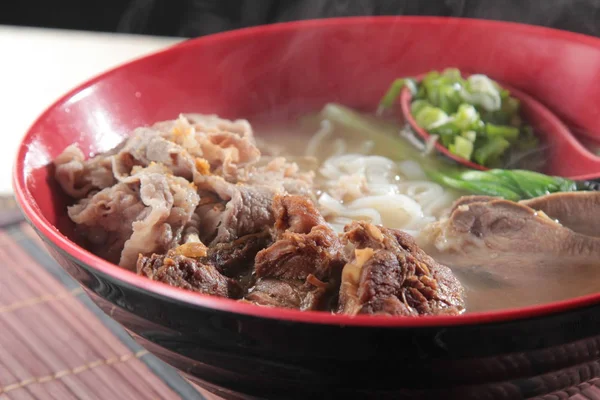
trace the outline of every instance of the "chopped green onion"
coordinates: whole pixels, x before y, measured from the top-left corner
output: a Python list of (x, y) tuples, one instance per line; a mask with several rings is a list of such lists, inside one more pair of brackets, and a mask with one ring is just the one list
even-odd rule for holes
[(427, 106), (431, 106), (431, 105), (428, 101), (419, 99), (412, 102), (411, 107), (411, 114), (413, 115), (417, 115), (420, 110)]
[(460, 136), (456, 136), (454, 139), (454, 143), (450, 144), (448, 148), (450, 152), (456, 155), (465, 159), (470, 160), (473, 150), (473, 142)]
[[(447, 68), (442, 71), (429, 71), (417, 85), (411, 78), (402, 78), (394, 81), (380, 102), (380, 110), (391, 107), (405, 85), (410, 85), (412, 94), (411, 113), (418, 126), (439, 137), (439, 142), (453, 153), (459, 152), (455, 137), (462, 137), (472, 143), (471, 159), (485, 167), (500, 167), (504, 165), (519, 163), (528, 158), (524, 156), (539, 147), (539, 141), (531, 128), (522, 121), (520, 114), (521, 105), (519, 99), (512, 97), (509, 90), (505, 89), (485, 75), (475, 73), (464, 80), (459, 69)], [(466, 150), (463, 145), (461, 153), (466, 154)]]
[(458, 108), (453, 120), (455, 124), (458, 128), (462, 130), (466, 130), (473, 129), (477, 124), (481, 120), (478, 113), (474, 106), (467, 104), (461, 104)]
[(477, 133), (474, 131), (465, 131), (461, 133), (461, 136), (472, 142), (475, 142), (477, 138)]
[(493, 81), (486, 76), (481, 74), (470, 75), (466, 82), (461, 93), (463, 100), (471, 104), (479, 106), (488, 111), (495, 111), (500, 109), (501, 105), (501, 95)]
[(415, 116), (415, 120), (418, 125), (424, 129), (428, 130), (436, 127), (446, 123), (449, 119), (448, 115), (441, 109), (436, 107), (430, 106), (424, 106)]
[(515, 127), (507, 126), (494, 125), (494, 124), (489, 123), (485, 125), (485, 133), (491, 138), (501, 138), (505, 139), (510, 142), (513, 142), (517, 140), (519, 136), (519, 129)]
[(484, 144), (477, 148), (474, 152), (474, 158), (477, 163), (481, 165), (487, 166), (492, 165), (499, 160), (506, 150), (510, 147), (510, 143), (506, 140), (500, 137), (492, 137), (487, 140)]

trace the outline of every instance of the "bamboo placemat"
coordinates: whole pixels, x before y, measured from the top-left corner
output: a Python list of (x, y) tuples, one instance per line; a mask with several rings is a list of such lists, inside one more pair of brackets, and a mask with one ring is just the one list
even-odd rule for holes
[(216, 399), (213, 395), (200, 392), (168, 366), (141, 347), (116, 323), (95, 306), (79, 286), (46, 252), (41, 241), (26, 223), (7, 218), (9, 225), (4, 225), (0, 230), (0, 400), (54, 399), (59, 400), (82, 399), (100, 400), (179, 399)]

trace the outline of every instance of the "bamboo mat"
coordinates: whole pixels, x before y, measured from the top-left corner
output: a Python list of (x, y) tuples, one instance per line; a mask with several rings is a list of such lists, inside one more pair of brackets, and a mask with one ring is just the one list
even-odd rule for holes
[(116, 323), (95, 306), (75, 281), (54, 262), (33, 230), (22, 221), (0, 228), (0, 400), (54, 399), (59, 400), (82, 399), (102, 400), (177, 399), (216, 399), (213, 395), (200, 391), (180, 376), (171, 368), (142, 348)]

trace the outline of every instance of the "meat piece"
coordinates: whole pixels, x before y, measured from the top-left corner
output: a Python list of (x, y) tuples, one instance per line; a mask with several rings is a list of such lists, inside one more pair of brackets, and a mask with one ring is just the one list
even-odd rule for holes
[(260, 159), (260, 152), (257, 147), (250, 124), (245, 120), (232, 121), (220, 118), (216, 115), (184, 114), (178, 120), (161, 122), (154, 125), (153, 129), (160, 130), (165, 138), (182, 147), (194, 158), (201, 158), (207, 161), (212, 172), (235, 182), (236, 172), (241, 166), (254, 163)]
[(276, 187), (280, 191), (296, 195), (302, 195), (310, 197), (314, 196), (313, 191), (313, 187), (314, 171), (305, 172), (301, 172), (298, 164), (288, 161), (282, 157), (277, 157), (270, 161), (264, 166), (252, 166), (238, 171), (238, 180), (247, 184)]
[(433, 224), (426, 229), (423, 236), (440, 252), (458, 256), (452, 265), (473, 265), (500, 264), (510, 259), (526, 257), (532, 264), (538, 260), (550, 262), (554, 259), (568, 257), (571, 261), (597, 258), (600, 254), (600, 239), (576, 233), (548, 217), (545, 213), (537, 211), (526, 205), (500, 199), (488, 201), (476, 202), (456, 207), (450, 215)]
[(140, 255), (137, 262), (137, 273), (153, 280), (162, 282), (180, 288), (202, 293), (223, 297), (236, 298), (240, 296), (241, 290), (235, 281), (221, 275), (215, 267), (209, 264), (204, 264), (196, 259), (178, 255), (162, 255), (154, 254), (150, 257)]
[(564, 226), (574, 231), (585, 235), (594, 236), (600, 236), (600, 192), (575, 192), (555, 193), (519, 202), (535, 210), (542, 211), (551, 218), (559, 221)]
[(116, 264), (119, 263), (124, 245), (133, 232), (132, 224), (145, 212), (146, 207), (139, 198), (139, 185), (135, 184), (118, 183), (110, 188), (106, 188), (90, 197), (82, 199), (74, 205), (68, 208), (68, 214), (71, 220), (77, 225), (76, 229), (87, 241), (86, 245), (92, 252), (105, 259)]
[(337, 286), (343, 260), (341, 242), (333, 230), (328, 227), (310, 200), (304, 197), (289, 195), (278, 195), (273, 201), (273, 208), (275, 212), (276, 242), (256, 255), (254, 275), (258, 280), (245, 300), (264, 305), (277, 305), (305, 310), (312, 309), (322, 309), (334, 293), (333, 289)]
[(161, 164), (165, 167), (173, 174), (184, 178), (188, 180), (193, 180), (197, 173), (196, 162), (195, 157), (191, 154), (183, 147), (176, 143), (165, 138), (165, 133), (152, 128), (137, 128), (128, 139), (120, 152), (114, 157), (113, 166), (115, 176), (123, 178), (130, 175), (133, 167), (137, 165), (144, 167), (148, 166), (152, 163), (157, 163)]
[(155, 164), (150, 167), (136, 170), (134, 174), (110, 188), (105, 189), (68, 208), (69, 216), (76, 224), (84, 226), (88, 239), (94, 243), (96, 248), (106, 245), (97, 236), (101, 232), (105, 232), (101, 236), (110, 243), (108, 250), (111, 262), (115, 258), (115, 254), (122, 245), (119, 261), (119, 265), (128, 269), (134, 269), (138, 255), (164, 252), (178, 244), (181, 240), (183, 230), (190, 220), (199, 201), (199, 197), (194, 187), (186, 180), (169, 174), (162, 166)]
[(274, 193), (271, 187), (226, 184), (226, 189), (220, 193), (221, 198), (225, 198), (227, 202), (222, 212), (217, 212), (213, 218), (217, 216), (217, 230), (211, 245), (228, 242), (249, 234), (260, 232), (274, 224), (274, 218), (272, 204)]
[(306, 310), (324, 310), (329, 309), (329, 303), (331, 299), (331, 285), (319, 281), (312, 275), (305, 281), (297, 280), (263, 279), (259, 279), (256, 284), (245, 297), (243, 301), (263, 306), (278, 307)]
[(85, 197), (91, 192), (95, 190), (101, 190), (112, 186), (116, 181), (112, 173), (111, 156), (116, 149), (112, 151), (86, 161), (83, 153), (76, 144), (72, 144), (65, 149), (54, 161), (55, 171), (55, 177), (62, 188), (68, 195), (76, 199), (80, 199)]
[(300, 196), (285, 195), (275, 197), (273, 207), (276, 217), (275, 227), (277, 234), (277, 239), (275, 243), (257, 254), (255, 261), (255, 273), (258, 278), (265, 277), (288, 279), (305, 280), (311, 273), (321, 280), (328, 280), (342, 261), (342, 246), (337, 234), (326, 224), (323, 218), (310, 200)]
[(212, 264), (223, 274), (229, 277), (237, 277), (248, 272), (252, 267), (254, 263), (254, 259), (257, 253), (271, 244), (273, 240), (270, 230), (244, 236), (231, 242), (219, 243), (209, 248), (207, 256), (208, 261)]
[(275, 243), (258, 253), (255, 260), (255, 273), (257, 277), (271, 277), (285, 279), (305, 280), (311, 273), (318, 278), (327, 280), (332, 274), (332, 268), (341, 266), (341, 244), (337, 235), (327, 226), (315, 226), (308, 234), (302, 234), (286, 231)]
[(313, 203), (308, 199), (297, 196), (277, 196), (274, 201), (273, 208), (276, 219), (274, 226), (277, 235), (281, 235), (287, 231), (300, 234), (309, 234), (313, 228), (319, 225), (326, 226), (326, 222)]
[[(245, 235), (256, 233), (272, 226), (275, 221), (272, 203), (274, 196), (286, 193), (285, 189), (280, 182), (275, 179), (271, 180), (265, 179), (264, 184), (252, 183), (241, 183), (233, 184), (218, 176), (205, 177), (203, 183), (197, 184), (202, 191), (216, 194), (209, 203), (203, 204), (197, 212), (200, 216), (201, 226), (200, 230), (202, 240), (212, 244), (229, 242)], [(307, 183), (304, 180), (302, 191), (311, 191)]]
[[(510, 302), (511, 296), (519, 299), (519, 306), (536, 304), (546, 301), (554, 301), (600, 291), (600, 283), (589, 277), (594, 275), (600, 265), (600, 238), (577, 233), (551, 219), (543, 212), (534, 210), (526, 205), (499, 199), (488, 201), (474, 202), (456, 207), (449, 216), (427, 227), (419, 239), (422, 246), (437, 260), (453, 267), (465, 281), (471, 281), (469, 297), (476, 303), (485, 304), (486, 309), (506, 307)], [(485, 299), (476, 300), (485, 289)], [(544, 277), (543, 284), (539, 285), (540, 275)]]
[(352, 315), (363, 314), (379, 314), (399, 316), (437, 315), (441, 314), (452, 315), (461, 314), (464, 310), (463, 289), (460, 283), (452, 274), (449, 268), (436, 262), (419, 248), (411, 237), (403, 232), (374, 225), (364, 222), (354, 222), (345, 227), (344, 241), (354, 250), (343, 269), (339, 297), (338, 312)]

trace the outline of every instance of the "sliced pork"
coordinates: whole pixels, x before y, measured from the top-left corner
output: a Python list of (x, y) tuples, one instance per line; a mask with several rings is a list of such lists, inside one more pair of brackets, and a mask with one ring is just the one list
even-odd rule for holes
[(73, 144), (69, 146), (54, 160), (55, 172), (55, 177), (62, 188), (68, 195), (76, 199), (80, 199), (86, 197), (90, 192), (105, 189), (117, 183), (112, 171), (111, 154), (94, 157), (86, 161), (85, 156), (78, 146)]
[(147, 168), (138, 169), (126, 180), (82, 200), (68, 209), (69, 216), (86, 236), (96, 251), (125, 268), (133, 270), (139, 254), (147, 255), (156, 252), (164, 252), (179, 244), (184, 227), (188, 224), (199, 201), (199, 197), (193, 185), (184, 179), (168, 174), (163, 167), (156, 164)]

